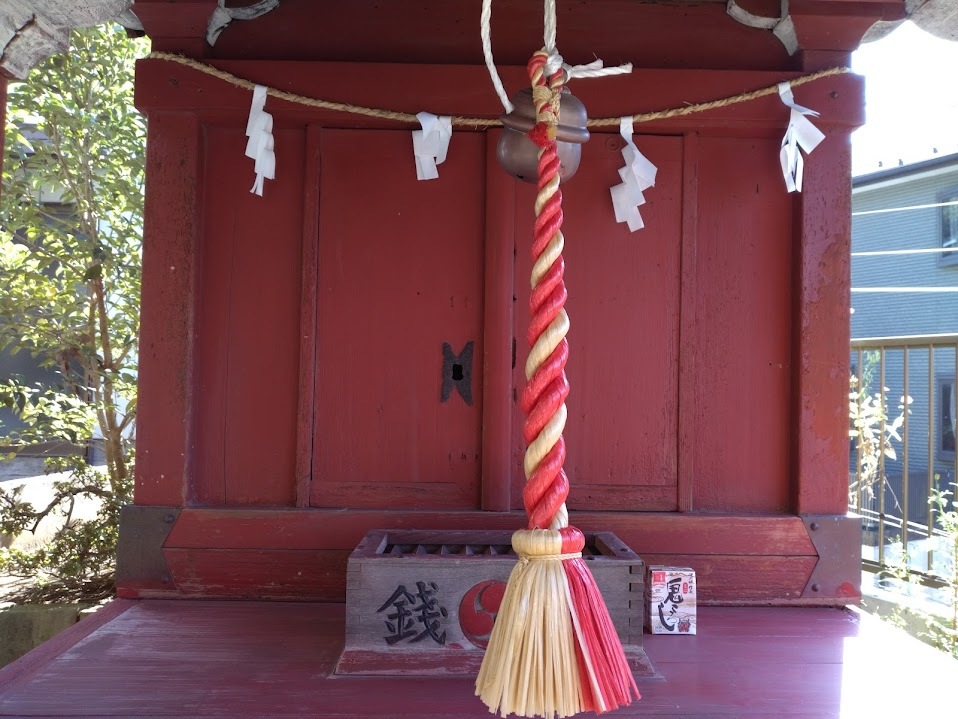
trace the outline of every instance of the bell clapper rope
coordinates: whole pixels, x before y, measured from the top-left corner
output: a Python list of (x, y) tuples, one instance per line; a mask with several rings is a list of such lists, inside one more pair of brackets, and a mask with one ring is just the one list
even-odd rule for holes
[[(556, 50), (556, 0), (545, 0), (544, 47), (527, 63), (536, 121), (527, 136), (538, 146), (536, 213), (532, 251), (529, 345), (521, 407), (526, 416), (523, 433), (527, 447), (523, 463), (526, 480), (522, 498), (528, 518), (528, 529), (517, 531), (511, 541), (519, 559), (510, 576), (476, 682), (476, 693), (492, 712), (549, 719), (571, 716), (584, 711), (606, 712), (631, 703), (639, 693), (613, 623), (593, 577), (581, 556), (585, 536), (568, 522), (569, 480), (563, 468), (566, 453), (563, 435), (567, 414), (565, 402), (570, 390), (565, 371), (568, 355), (569, 319), (564, 307), (568, 295), (564, 281), (562, 196), (557, 138), (562, 88), (578, 72), (613, 74), (631, 71), (631, 67), (603, 69), (600, 60), (582, 69), (568, 66)], [(487, 2), (483, 6), (483, 41), (488, 66), (498, 93), (502, 87), (490, 56)]]
[(530, 717), (567, 717), (585, 711), (605, 712), (630, 703), (640, 695), (605, 603), (581, 554), (585, 541), (581, 531), (569, 525), (566, 504), (570, 484), (563, 468), (566, 451), (562, 435), (567, 415), (565, 400), (570, 390), (564, 371), (568, 356), (568, 316), (564, 309), (567, 293), (564, 282), (562, 193), (559, 187), (559, 162), (555, 140), (560, 93), (568, 75), (561, 65), (550, 74), (546, 68), (551, 53), (546, 48), (534, 54), (528, 65), (536, 112), (536, 123), (529, 135), (540, 147), (539, 155), (530, 306), (532, 317), (528, 334), (531, 351), (525, 369), (527, 381), (520, 403), (527, 417), (522, 431), (527, 445), (524, 463), (526, 482), (522, 496), (529, 521), (528, 529), (515, 532), (512, 543), (519, 560), (511, 573), (476, 683), (476, 693), (492, 712)]

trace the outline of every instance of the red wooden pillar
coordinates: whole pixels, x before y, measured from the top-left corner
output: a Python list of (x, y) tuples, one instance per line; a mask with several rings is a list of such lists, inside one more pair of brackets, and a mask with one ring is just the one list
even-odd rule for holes
[(833, 129), (805, 165), (804, 187), (799, 204), (800, 242), (797, 266), (796, 369), (795, 475), (796, 483), (795, 507), (798, 514), (845, 514), (847, 510), (849, 354), (851, 176), (849, 135), (847, 130)]
[[(849, 352), (850, 321), (851, 154), (849, 126), (826, 128), (826, 138), (805, 165), (803, 191), (799, 199), (795, 333), (795, 355), (794, 508), (799, 515), (843, 515), (847, 513)], [(804, 1), (789, 7), (801, 46), (799, 57), (803, 71), (810, 72), (834, 66), (845, 66), (873, 19), (870, 13), (827, 28)], [(863, 88), (851, 98), (832, 91), (831, 100), (856, 106), (861, 114), (864, 103)], [(900, 12), (901, 8), (890, 7), (885, 12)], [(855, 126), (864, 124), (863, 114)], [(884, 2), (873, 0), (875, 8)]]
[(827, 137), (806, 162), (802, 195), (798, 196), (795, 307), (794, 431), (793, 436), (794, 469), (793, 504), (798, 515), (844, 515), (847, 511), (849, 354), (851, 191), (851, 160), (850, 131), (863, 123), (864, 87), (860, 81), (843, 89), (830, 92), (825, 101), (855, 108), (859, 117), (850, 124), (820, 124)]
[(148, 127), (146, 203), (144, 217), (144, 255), (141, 311), (137, 451), (134, 502), (143, 505), (183, 506), (188, 498), (190, 477), (193, 367), (195, 261), (199, 237), (198, 210), (201, 200), (202, 129), (195, 114), (151, 112)]
[[(803, 520), (819, 558), (801, 594), (801, 601), (827, 604), (859, 599), (861, 525), (857, 519), (848, 516), (848, 419), (850, 310), (851, 155), (849, 127), (833, 127), (826, 129), (826, 138), (806, 164), (803, 192), (798, 204), (799, 246), (796, 261), (796, 315), (794, 319), (795, 342), (793, 451), (794, 455), (794, 508)], [(863, 108), (861, 84), (853, 99), (859, 109)], [(831, 99), (839, 99), (838, 91), (831, 92)]]

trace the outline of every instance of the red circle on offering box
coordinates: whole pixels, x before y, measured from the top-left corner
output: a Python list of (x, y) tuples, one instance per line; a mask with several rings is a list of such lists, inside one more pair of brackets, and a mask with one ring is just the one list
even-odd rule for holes
[(459, 618), (460, 626), (464, 635), (471, 643), (480, 648), (486, 648), (490, 637), (494, 622), (503, 598), (506, 586), (505, 582), (497, 580), (483, 582), (472, 587), (464, 596), (459, 608)]

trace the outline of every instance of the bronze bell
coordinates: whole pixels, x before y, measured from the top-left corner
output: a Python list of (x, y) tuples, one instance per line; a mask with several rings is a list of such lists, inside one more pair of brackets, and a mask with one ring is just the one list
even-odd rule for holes
[[(531, 88), (524, 88), (513, 97), (514, 111), (500, 116), (504, 129), (499, 140), (497, 150), (498, 160), (508, 173), (525, 182), (536, 183), (539, 147), (527, 136), (535, 124), (535, 110)], [(576, 173), (581, 157), (581, 145), (591, 137), (587, 127), (587, 114), (583, 103), (569, 92), (568, 88), (562, 88), (559, 107), (559, 124), (557, 130), (557, 151), (560, 162), (560, 182), (565, 183)]]

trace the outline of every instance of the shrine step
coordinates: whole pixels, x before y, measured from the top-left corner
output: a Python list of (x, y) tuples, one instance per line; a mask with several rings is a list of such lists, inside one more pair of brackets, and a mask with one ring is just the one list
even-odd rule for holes
[[(477, 673), (516, 556), (511, 549), (511, 531), (373, 530), (365, 536), (348, 559), (345, 649), (337, 665), (336, 674), (403, 675), (468, 675)], [(645, 564), (630, 548), (610, 532), (587, 533), (583, 557), (588, 562), (633, 669), (639, 676), (657, 676), (642, 647)]]

